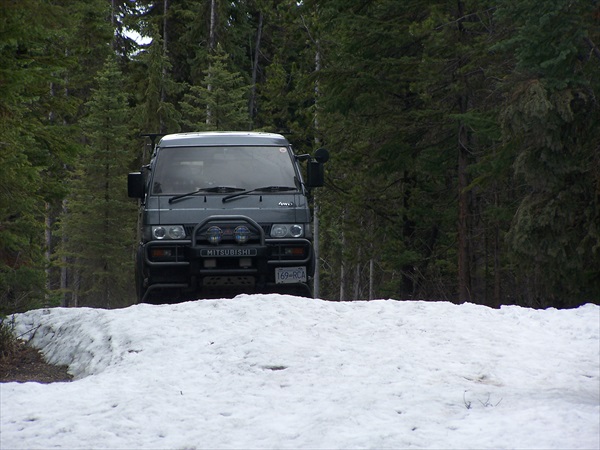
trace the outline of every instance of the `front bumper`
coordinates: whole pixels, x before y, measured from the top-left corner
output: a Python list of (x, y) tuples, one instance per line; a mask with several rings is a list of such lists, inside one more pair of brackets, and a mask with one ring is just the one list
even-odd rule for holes
[[(190, 240), (155, 240), (142, 244), (142, 249), (146, 295), (154, 289), (175, 288), (192, 291), (216, 290), (229, 287), (250, 290), (268, 291), (280, 285), (275, 275), (280, 268), (300, 269), (305, 268), (306, 280), (297, 281), (290, 279), (286, 280), (286, 284), (305, 284), (314, 273), (314, 255), (312, 242), (305, 238), (266, 239), (264, 229), (255, 221), (245, 216), (213, 216), (194, 226)], [(233, 223), (243, 222), (254, 230), (254, 239), (244, 245), (228, 242), (217, 245), (209, 244), (201, 239), (201, 231), (214, 224)]]

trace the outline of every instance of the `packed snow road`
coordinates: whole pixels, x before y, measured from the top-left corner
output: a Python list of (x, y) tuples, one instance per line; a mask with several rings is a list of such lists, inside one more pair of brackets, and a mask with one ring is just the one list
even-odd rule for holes
[(386, 300), (340, 303), (278, 295), (244, 295), (228, 300), (197, 301), (165, 306), (139, 305), (119, 310), (53, 308), (17, 315), (17, 333), (27, 333), (52, 363), (68, 364), (75, 381), (48, 385), (10, 383), (0, 384), (0, 449), (70, 448), (172, 448), (176, 449), (227, 448), (600, 448), (600, 306), (588, 304), (573, 310), (534, 310), (511, 306), (496, 310), (478, 305)]

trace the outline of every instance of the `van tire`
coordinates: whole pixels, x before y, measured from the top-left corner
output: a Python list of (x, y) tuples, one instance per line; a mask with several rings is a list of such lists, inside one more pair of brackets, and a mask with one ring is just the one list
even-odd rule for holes
[(142, 247), (140, 246), (137, 251), (135, 267), (135, 281), (137, 302), (141, 304), (147, 291), (147, 289), (144, 285), (145, 276), (144, 276), (143, 251)]

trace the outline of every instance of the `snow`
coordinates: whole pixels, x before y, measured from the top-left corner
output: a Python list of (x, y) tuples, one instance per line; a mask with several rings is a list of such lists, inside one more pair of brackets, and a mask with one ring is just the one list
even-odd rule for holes
[(600, 306), (589, 304), (570, 310), (535, 310), (507, 305), (498, 310), (472, 304), (386, 300), (351, 302), (331, 302), (281, 295), (242, 295), (232, 299), (204, 300), (173, 305), (137, 305), (118, 310), (56, 308), (30, 311), (16, 316), (17, 333), (30, 337), (52, 363), (67, 364), (76, 379), (69, 383), (0, 383), (0, 449), (103, 448), (125, 449), (310, 448), (512, 448), (599, 449), (600, 445)]

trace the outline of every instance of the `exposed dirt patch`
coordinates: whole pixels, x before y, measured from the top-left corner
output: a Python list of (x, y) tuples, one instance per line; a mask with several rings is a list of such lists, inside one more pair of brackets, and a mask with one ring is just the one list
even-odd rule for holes
[(18, 341), (14, 350), (8, 355), (0, 356), (0, 382), (27, 382), (31, 381), (35, 382), (44, 383), (62, 382), (71, 381), (72, 377), (67, 371), (67, 366), (58, 366), (47, 363), (40, 352), (23, 341)]

